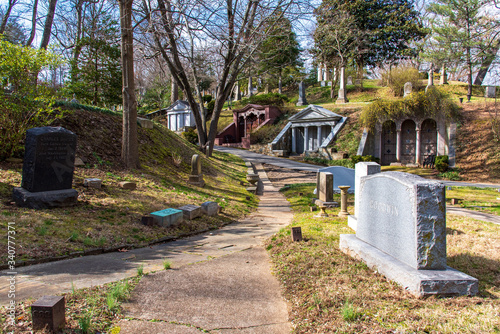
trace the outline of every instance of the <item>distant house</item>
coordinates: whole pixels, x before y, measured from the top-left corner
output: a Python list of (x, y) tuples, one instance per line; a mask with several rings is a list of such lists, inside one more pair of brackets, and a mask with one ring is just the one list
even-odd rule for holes
[(187, 128), (196, 126), (194, 117), (191, 109), (188, 102), (180, 100), (178, 100), (168, 107), (145, 115), (145, 117), (150, 119), (166, 115), (167, 123), (168, 128), (173, 131), (178, 132), (182, 132)]
[(326, 149), (332, 142), (347, 120), (348, 119), (322, 107), (314, 105), (310, 105), (298, 113), (289, 118), (289, 122), (278, 135), (274, 140), (271, 145), (273, 152), (278, 155), (300, 154), (316, 152), (322, 155), (328, 156)]
[(281, 111), (278, 107), (272, 106), (264, 106), (252, 104), (248, 104), (244, 108), (233, 111), (233, 122), (226, 127), (216, 136), (215, 145), (250, 148), (251, 140), (251, 133), (263, 126), (273, 124), (277, 117), (281, 115)]

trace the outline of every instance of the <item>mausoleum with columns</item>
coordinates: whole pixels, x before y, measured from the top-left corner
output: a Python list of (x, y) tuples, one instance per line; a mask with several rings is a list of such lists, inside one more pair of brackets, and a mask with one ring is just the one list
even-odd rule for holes
[(348, 117), (344, 117), (322, 107), (314, 105), (310, 105), (298, 113), (289, 118), (289, 122), (272, 142), (271, 147), (274, 153), (278, 155), (301, 154), (306, 154), (316, 152), (323, 155), (327, 155), (326, 150), (327, 146), (331, 144), (345, 123)]
[(454, 167), (455, 163), (455, 149), (456, 123), (452, 121), (444, 119), (444, 117), (430, 118), (407, 117), (399, 119), (383, 119), (378, 121), (373, 129), (365, 129), (361, 139), (357, 154), (360, 155), (372, 155), (380, 159), (381, 165), (400, 164), (414, 166), (422, 166), (424, 162), (429, 156), (448, 155), (449, 159), (450, 167)]

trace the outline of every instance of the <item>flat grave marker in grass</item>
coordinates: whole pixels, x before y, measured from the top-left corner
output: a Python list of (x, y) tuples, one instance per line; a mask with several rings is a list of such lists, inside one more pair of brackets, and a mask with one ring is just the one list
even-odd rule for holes
[[(475, 295), (478, 291), (478, 283), (477, 279), (451, 268), (446, 265), (446, 234), (445, 187), (440, 182), (427, 180), (411, 174), (398, 172), (385, 172), (359, 177), (359, 186), (356, 190), (357, 217), (350, 217), (356, 230), (356, 235), (340, 235), (340, 247), (342, 251), (366, 262), (369, 267), (374, 268), (388, 278), (395, 281), (417, 296), (442, 295), (448, 296), (459, 295)], [(363, 175), (368, 174), (368, 169), (374, 169), (373, 163), (357, 163), (356, 171), (365, 169)]]

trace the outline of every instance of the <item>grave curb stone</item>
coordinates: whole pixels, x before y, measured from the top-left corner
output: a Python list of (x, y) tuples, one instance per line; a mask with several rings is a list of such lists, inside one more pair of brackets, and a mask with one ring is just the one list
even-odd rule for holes
[(89, 187), (93, 188), (100, 189), (102, 185), (102, 180), (98, 178), (88, 178), (84, 179), (84, 185), (85, 187)]
[(181, 210), (170, 208), (169, 208), (162, 210), (153, 212), (150, 214), (160, 226), (164, 227), (168, 227), (176, 224), (177, 223), (181, 222), (183, 218), (183, 211)]
[(135, 182), (125, 181), (121, 181), (123, 182), (119, 182), (119, 184), (118, 184), (120, 188), (128, 190), (134, 190), (138, 187), (137, 186)]
[(201, 204), (201, 209), (204, 214), (209, 216), (213, 216), (218, 214), (219, 210), (219, 206), (217, 202), (209, 201), (208, 201)]
[(187, 220), (192, 220), (202, 215), (202, 210), (200, 206), (195, 205), (191, 204), (187, 204), (177, 209), (183, 211), (183, 218)]

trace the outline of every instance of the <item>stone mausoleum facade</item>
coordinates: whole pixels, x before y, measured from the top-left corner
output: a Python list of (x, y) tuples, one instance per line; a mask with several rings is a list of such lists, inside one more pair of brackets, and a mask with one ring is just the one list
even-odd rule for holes
[(233, 111), (233, 122), (226, 127), (216, 136), (215, 145), (237, 147), (241, 147), (249, 149), (251, 144), (251, 133), (266, 125), (271, 125), (275, 122), (276, 118), (280, 116), (282, 112), (278, 107), (266, 105), (266, 106), (252, 104), (248, 104), (244, 108)]
[(182, 132), (189, 128), (196, 127), (194, 116), (188, 102), (182, 100), (178, 100), (168, 107), (145, 115), (145, 117), (149, 119), (165, 116), (168, 129), (177, 132)]
[(289, 118), (289, 122), (278, 135), (271, 144), (272, 150), (276, 155), (302, 154), (317, 153), (328, 157), (327, 148), (333, 141), (348, 119), (322, 107), (314, 105), (310, 105), (298, 113)]
[(448, 155), (450, 167), (455, 167), (455, 147), (456, 123), (452, 121), (439, 117), (435, 119), (431, 118), (424, 118), (408, 117), (406, 118), (391, 120), (387, 119), (381, 120), (376, 124), (374, 129), (365, 129), (357, 153), (359, 155), (372, 155), (380, 159), (381, 165), (400, 164), (414, 166), (422, 166), (424, 162), (429, 156)]

